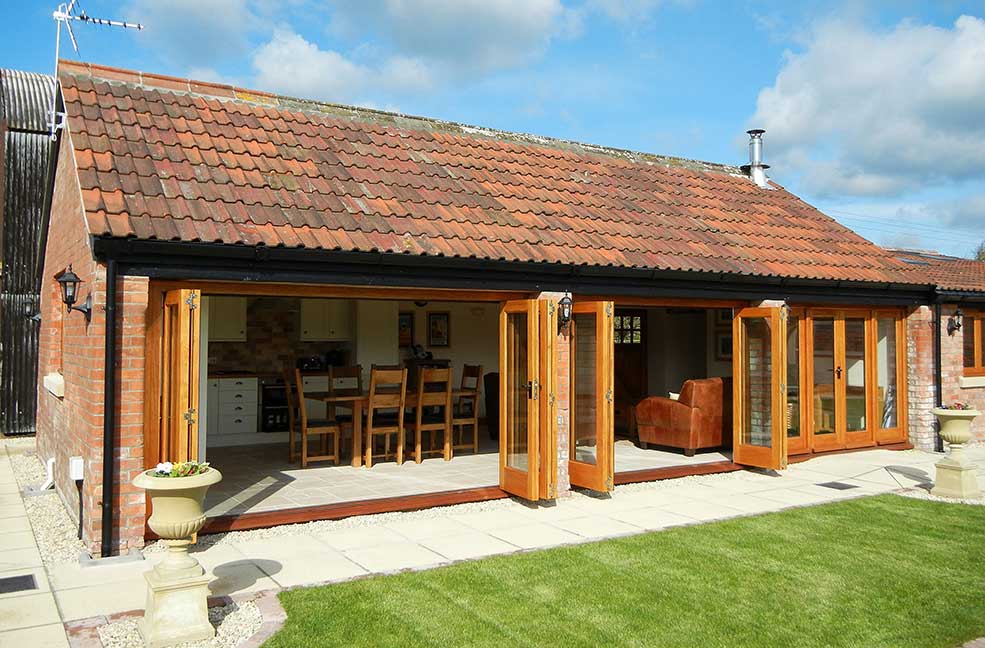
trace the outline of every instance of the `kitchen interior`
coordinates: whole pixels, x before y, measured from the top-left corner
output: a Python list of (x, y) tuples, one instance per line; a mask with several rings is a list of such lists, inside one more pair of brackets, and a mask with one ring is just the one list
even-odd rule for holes
[[(452, 387), (459, 388), (464, 364), (483, 366), (478, 399), (480, 454), (493, 456), (499, 447), (486, 422), (487, 406), (497, 415), (497, 405), (487, 405), (498, 390), (498, 303), (413, 301), (209, 295), (203, 297), (200, 360), (201, 425), (199, 435), (199, 455), (223, 470), (225, 478), (214, 496), (244, 503), (234, 491), (255, 488), (264, 483), (277, 486), (278, 493), (250, 506), (250, 510), (308, 504), (310, 497), (284, 501), (283, 483), (327, 467), (337, 474), (348, 471), (377, 472), (349, 466), (350, 450), (344, 451), (339, 467), (329, 462), (309, 464), (309, 471), (288, 461), (288, 407), (284, 379), (284, 369), (300, 368), (305, 392), (328, 391), (330, 368), (361, 365), (364, 392), (369, 388), (371, 366), (406, 366), (411, 374), (421, 365), (452, 367)], [(463, 483), (469, 481), (462, 472), (476, 463), (461, 450), (451, 462), (427, 458), (424, 463), (457, 464), (451, 475)], [(309, 419), (326, 419), (327, 404), (310, 398), (305, 402)], [(392, 458), (375, 466), (391, 471)], [(266, 481), (249, 472), (266, 474)]]

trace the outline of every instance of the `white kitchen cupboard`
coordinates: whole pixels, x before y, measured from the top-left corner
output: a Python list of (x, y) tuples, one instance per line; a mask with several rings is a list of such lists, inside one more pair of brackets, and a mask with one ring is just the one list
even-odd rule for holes
[(209, 326), (208, 333), (210, 342), (228, 342), (232, 341), (245, 342), (247, 338), (247, 298), (241, 297), (214, 296), (209, 298)]
[(305, 341), (339, 341), (350, 340), (352, 336), (352, 305), (350, 300), (318, 299), (301, 299), (301, 325), (300, 340)]

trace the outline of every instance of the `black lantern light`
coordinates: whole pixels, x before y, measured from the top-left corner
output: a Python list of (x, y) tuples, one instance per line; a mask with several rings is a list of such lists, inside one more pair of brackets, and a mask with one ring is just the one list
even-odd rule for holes
[(60, 285), (62, 293), (62, 301), (67, 307), (68, 312), (75, 310), (83, 313), (87, 323), (91, 321), (91, 311), (92, 305), (91, 294), (87, 296), (85, 300), (81, 306), (75, 306), (78, 296), (78, 289), (79, 285), (83, 281), (74, 273), (71, 264), (67, 269), (58, 274), (55, 278)]
[(570, 294), (567, 294), (559, 301), (558, 320), (559, 329), (564, 327), (572, 320), (572, 305), (573, 303)]
[(947, 330), (949, 335), (951, 335), (962, 328), (963, 313), (960, 307), (958, 307), (953, 315), (948, 319)]

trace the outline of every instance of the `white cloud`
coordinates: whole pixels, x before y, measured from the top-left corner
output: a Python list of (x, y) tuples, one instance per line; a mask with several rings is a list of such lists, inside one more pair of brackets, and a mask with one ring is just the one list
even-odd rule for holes
[(132, 0), (123, 11), (127, 19), (145, 25), (139, 37), (172, 62), (181, 65), (205, 67), (214, 65), (216, 61), (241, 56), (248, 51), (250, 31), (257, 27), (256, 17), (247, 0)]
[(403, 55), (422, 61), (434, 70), (464, 74), (478, 74), (522, 65), (540, 56), (555, 36), (578, 31), (577, 14), (572, 14), (557, 0), (367, 0), (359, 2), (336, 1), (332, 21), (332, 31), (337, 35), (351, 35), (367, 28), (375, 30), (382, 39)]
[(788, 53), (773, 86), (761, 90), (751, 125), (767, 128), (767, 150), (779, 176), (788, 170), (799, 173), (804, 188), (816, 195), (895, 195), (933, 183), (959, 182), (985, 175), (985, 19), (962, 15), (950, 29), (904, 22), (887, 31), (872, 31), (855, 22), (835, 21), (819, 25), (801, 53)]
[(354, 62), (339, 52), (321, 49), (288, 28), (276, 28), (271, 40), (258, 48), (254, 54), (253, 63), (256, 74), (256, 85), (263, 89), (299, 97), (320, 99), (338, 103), (357, 103), (363, 105), (375, 105), (367, 98), (395, 91), (427, 88), (431, 82), (428, 70), (417, 60), (405, 57), (393, 57), (385, 60), (378, 68)]

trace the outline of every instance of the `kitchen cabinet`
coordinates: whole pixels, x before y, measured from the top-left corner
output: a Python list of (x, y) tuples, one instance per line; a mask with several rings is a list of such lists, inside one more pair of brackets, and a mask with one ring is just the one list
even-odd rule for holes
[(209, 297), (209, 328), (208, 337), (210, 342), (245, 342), (247, 338), (247, 297)]
[(352, 308), (351, 301), (345, 300), (321, 299), (301, 299), (301, 325), (300, 340), (305, 341), (342, 341), (352, 339)]

